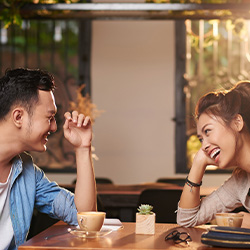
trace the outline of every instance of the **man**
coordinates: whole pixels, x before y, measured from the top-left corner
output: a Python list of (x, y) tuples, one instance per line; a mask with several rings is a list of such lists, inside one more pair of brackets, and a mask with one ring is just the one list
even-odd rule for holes
[(75, 111), (65, 113), (64, 134), (65, 138), (74, 146), (76, 156), (77, 172), (77, 180), (75, 190), (75, 195), (60, 187), (54, 182), (50, 182), (46, 177), (43, 171), (33, 164), (32, 159), (25, 151), (35, 151), (42, 152), (46, 150), (46, 144), (50, 133), (56, 131), (57, 127), (55, 117), (57, 109), (54, 98), (53, 91), (55, 87), (53, 77), (44, 71), (19, 68), (20, 69), (8, 70), (0, 80), (0, 130), (1, 134), (0, 139), (0, 249), (15, 249), (26, 240), (32, 217), (34, 207), (54, 218), (62, 220), (70, 224), (77, 225), (77, 220), (76, 215), (77, 211), (85, 211), (96, 210), (96, 190), (91, 157), (91, 150), (92, 128), (90, 118), (83, 115)]

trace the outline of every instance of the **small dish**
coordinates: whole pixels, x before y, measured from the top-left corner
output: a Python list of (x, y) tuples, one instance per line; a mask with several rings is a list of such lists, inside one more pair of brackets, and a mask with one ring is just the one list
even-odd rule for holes
[(77, 228), (70, 228), (69, 233), (78, 237), (85, 238), (95, 238), (102, 237), (107, 235), (113, 231), (112, 229), (102, 229), (99, 231), (84, 231), (76, 227)]

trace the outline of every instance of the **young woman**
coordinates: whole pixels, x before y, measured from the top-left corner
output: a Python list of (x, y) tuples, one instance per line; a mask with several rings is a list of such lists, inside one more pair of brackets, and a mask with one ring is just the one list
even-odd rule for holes
[[(242, 205), (250, 212), (250, 114), (250, 81), (241, 81), (228, 91), (212, 92), (207, 94), (200, 99), (197, 104), (195, 113), (197, 122), (197, 135), (202, 145), (195, 157), (184, 187), (178, 207), (177, 222), (180, 226), (190, 227), (206, 223), (212, 220), (217, 212), (229, 212)], [(205, 170), (208, 165), (215, 165), (222, 169), (233, 167), (237, 167), (230, 178), (218, 189), (208, 196), (200, 200), (200, 188)], [(250, 215), (245, 212), (242, 227), (250, 227)]]

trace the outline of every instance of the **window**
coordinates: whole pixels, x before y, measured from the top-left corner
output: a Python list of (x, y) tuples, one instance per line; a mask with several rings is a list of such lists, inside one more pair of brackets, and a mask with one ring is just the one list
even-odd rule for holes
[(12, 25), (7, 29), (3, 29), (3, 23), (1, 23), (0, 48), (0, 71), (2, 76), (5, 69), (18, 67), (33, 68), (38, 68), (49, 71), (54, 75), (57, 88), (55, 94), (58, 111), (56, 118), (58, 126), (58, 130), (50, 136), (47, 151), (42, 154), (34, 152), (31, 152), (35, 162), (42, 168), (47, 171), (64, 172), (75, 172), (75, 156), (73, 148), (67, 142), (63, 137), (62, 124), (63, 122), (61, 118), (65, 112), (69, 109), (69, 102), (76, 100), (78, 86), (84, 84), (86, 86), (82, 92), (83, 94), (90, 93), (90, 78), (89, 74), (90, 56), (90, 24), (88, 20), (84, 21), (77, 20), (71, 21), (67, 20), (24, 20), (22, 26)]
[[(207, 92), (222, 89), (227, 89), (231, 87), (240, 80), (249, 80), (250, 60), (250, 38), (250, 20), (237, 19), (233, 20), (189, 20), (176, 22), (176, 173), (187, 173), (192, 164), (193, 157), (200, 147), (200, 144), (196, 136), (196, 128), (193, 117), (195, 106), (199, 98)], [(216, 169), (212, 165), (211, 170)]]

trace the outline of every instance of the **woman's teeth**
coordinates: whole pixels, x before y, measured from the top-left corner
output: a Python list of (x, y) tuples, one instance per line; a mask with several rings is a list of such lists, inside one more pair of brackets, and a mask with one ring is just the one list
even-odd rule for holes
[(220, 149), (217, 149), (213, 151), (210, 155), (211, 158), (214, 159), (215, 159), (216, 156), (220, 153)]

